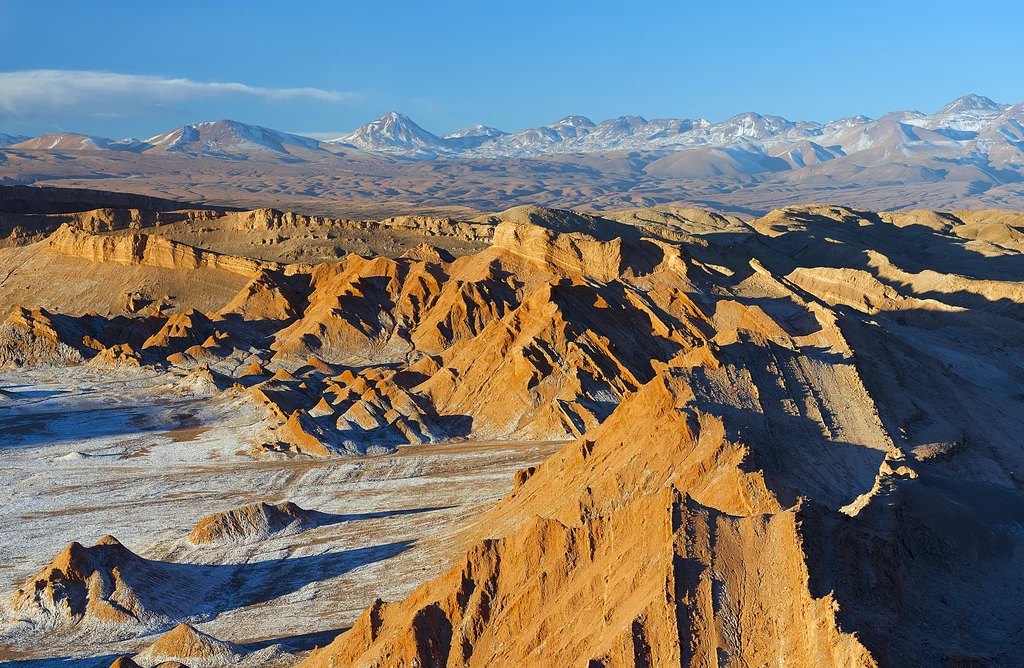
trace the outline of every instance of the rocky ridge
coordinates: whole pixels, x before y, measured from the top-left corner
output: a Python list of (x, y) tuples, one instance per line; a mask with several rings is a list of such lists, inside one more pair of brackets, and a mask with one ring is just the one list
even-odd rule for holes
[[(687, 209), (636, 210), (610, 218), (527, 206), (473, 221), (494, 231), (485, 249), (458, 257), (424, 246), (394, 258), (351, 256), (315, 265), (260, 265), (242, 289), (216, 309), (104, 317), (19, 308), (0, 331), (6, 364), (85, 363), (114, 368), (127, 359), (162, 370), (187, 370), (220, 391), (261, 404), (277, 423), (257, 457), (360, 456), (407, 444), (476, 438), (564, 440), (565, 445), (545, 462), (517, 473), (512, 492), (470, 527), (449, 571), (398, 602), (373, 601), (350, 630), (304, 660), (305, 666), (548, 665), (632, 666), (783, 663), (800, 666), (962, 665), (1018, 662), (1024, 648), (1009, 610), (1024, 589), (1020, 559), (1024, 500), (1015, 473), (1024, 462), (1018, 411), (1022, 388), (1021, 218), (1009, 212), (884, 213), (817, 205), (783, 209), (751, 222)], [(189, 615), (147, 598), (145, 583), (159, 583), (170, 564), (146, 562), (110, 540), (91, 548), (73, 545), (18, 593), (14, 605), (24, 623), (55, 629), (65, 624), (169, 625)], [(251, 541), (302, 520), (302, 509), (256, 504), (210, 517), (195, 528), (199, 539)], [(139, 257), (135, 233), (110, 236), (74, 231), (69, 246), (98, 267)], [(88, 593), (64, 605), (63, 590)], [(44, 242), (39, 251), (71, 258)]]

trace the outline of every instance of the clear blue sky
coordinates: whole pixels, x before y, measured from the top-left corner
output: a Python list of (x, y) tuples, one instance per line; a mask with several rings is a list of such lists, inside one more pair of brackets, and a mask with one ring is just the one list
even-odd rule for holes
[[(810, 121), (912, 108), (930, 112), (959, 95), (975, 92), (1002, 102), (1024, 102), (1024, 83), (1019, 54), (1024, 13), (1022, 0), (904, 2), (867, 0), (860, 2), (591, 2), (525, 1), (503, 4), (483, 2), (193, 2), (0, 0), (0, 132), (32, 134), (61, 130), (121, 137), (146, 137), (187, 122), (230, 118), (289, 131), (330, 133), (350, 130), (392, 109), (406, 113), (430, 131), (443, 133), (479, 123), (511, 131), (548, 123), (572, 113), (597, 120), (627, 114), (655, 117), (703, 117), (716, 121), (750, 110)], [(42, 77), (29, 71), (56, 70)]]

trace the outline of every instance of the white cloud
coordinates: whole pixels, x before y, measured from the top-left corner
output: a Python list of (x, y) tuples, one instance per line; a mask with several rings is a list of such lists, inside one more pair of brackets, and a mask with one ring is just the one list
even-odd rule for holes
[(17, 116), (45, 113), (119, 116), (154, 107), (187, 102), (232, 97), (248, 97), (272, 101), (309, 100), (327, 103), (341, 103), (357, 99), (357, 94), (313, 88), (266, 88), (231, 82), (197, 82), (191, 80), (91, 71), (51, 70), (30, 70), (13, 72), (0, 72), (0, 115)]

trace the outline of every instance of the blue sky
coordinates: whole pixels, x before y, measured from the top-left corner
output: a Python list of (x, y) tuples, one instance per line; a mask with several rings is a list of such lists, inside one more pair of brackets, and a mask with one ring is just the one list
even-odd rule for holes
[(406, 113), (429, 130), (441, 134), (479, 123), (511, 131), (546, 124), (571, 113), (597, 120), (627, 114), (655, 117), (705, 117), (715, 122), (749, 110), (814, 121), (907, 108), (930, 112), (959, 95), (975, 92), (1002, 102), (1024, 102), (1024, 81), (1018, 57), (1024, 2), (994, 0), (967, 5), (939, 0), (928, 2), (575, 2), (291, 2), (63, 2), (0, 0), (0, 132), (28, 134), (71, 130), (114, 137), (147, 137), (188, 122), (229, 118), (294, 132), (341, 133), (393, 109)]

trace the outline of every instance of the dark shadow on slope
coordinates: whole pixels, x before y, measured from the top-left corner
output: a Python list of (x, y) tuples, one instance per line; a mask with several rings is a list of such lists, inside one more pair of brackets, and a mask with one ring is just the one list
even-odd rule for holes
[(310, 528), (371, 519), (381, 519), (399, 516), (411, 515), (450, 509), (454, 506), (436, 506), (432, 507), (379, 511), (362, 513), (340, 514), (325, 513), (318, 511), (306, 511), (309, 513), (306, 526)]
[[(852, 349), (859, 376), (878, 407), (882, 423), (900, 449), (930, 461), (953, 459), (948, 465), (955, 471), (960, 454), (996, 467), (1008, 481), (1021, 487), (1019, 473), (1024, 467), (1024, 416), (1019, 409), (1024, 392), (1024, 367), (1020, 328), (1017, 323), (984, 313), (955, 313), (903, 311), (872, 319), (846, 310), (839, 326)], [(1015, 326), (997, 326), (1000, 320)]]
[(346, 631), (351, 627), (342, 627), (340, 628), (294, 635), (263, 639), (237, 644), (244, 652), (253, 652), (273, 646), (279, 645), (284, 649), (293, 653), (306, 651), (327, 646), (342, 633)]
[(924, 225), (912, 224), (899, 227), (883, 222), (877, 214), (857, 211), (857, 215), (870, 225), (861, 225), (853, 221), (842, 222), (822, 215), (802, 214), (793, 221), (794, 228), (776, 237), (758, 236), (759, 242), (788, 258), (789, 263), (776, 262), (772, 269), (778, 275), (785, 275), (798, 266), (847, 267), (871, 271), (864, 249), (873, 249), (888, 257), (893, 264), (910, 273), (919, 273), (927, 269), (979, 279), (1015, 281), (1024, 275), (1024, 254), (1005, 248), (1007, 255), (986, 256), (965, 247), (968, 239), (937, 231)]
[(15, 401), (33, 399), (44, 399), (62, 395), (68, 393), (70, 390), (19, 389), (22, 388), (31, 388), (34, 386), (28, 385), (11, 385), (4, 387), (0, 387), (0, 397)]
[[(795, 504), (802, 495), (819, 500), (834, 510), (844, 506), (871, 489), (886, 452), (839, 438), (844, 426), (832, 419), (828, 404), (816, 385), (807, 381), (801, 353), (773, 343), (759, 344), (751, 339), (721, 347), (717, 356), (721, 363), (746, 370), (755, 390), (756, 408), (741, 407), (720, 398), (719, 380), (702, 367), (681, 371), (694, 394), (694, 403), (701, 413), (721, 418), (727, 440), (750, 448), (741, 468), (748, 472), (763, 470), (767, 486), (785, 507)], [(825, 366), (851, 366), (852, 361), (840, 356), (815, 361)], [(872, 407), (864, 406), (864, 412), (869, 413)], [(833, 379), (826, 375), (823, 382)]]
[(120, 436), (133, 437), (148, 433), (163, 432), (196, 425), (187, 411), (182, 413), (167, 409), (172, 407), (166, 405), (136, 406), (127, 405), (108, 407), (97, 406), (95, 402), (63, 401), (49, 410), (24, 413), (11, 410), (10, 406), (0, 405), (0, 449), (16, 447), (26, 447), (64, 443), (72, 444), (85, 436), (89, 439)]
[(5, 661), (0, 661), (0, 668), (108, 668), (118, 658), (123, 655), (117, 654), (108, 655), (85, 658), (75, 658), (61, 657), (30, 659), (16, 659)]
[(837, 621), (842, 631), (853, 632), (880, 664), (900, 668), (915, 666), (1018, 666), (1024, 659), (1024, 632), (1020, 625), (1019, 602), (1024, 593), (1024, 494), (1009, 488), (948, 477), (922, 467), (919, 480), (895, 480), (854, 517), (828, 511), (811, 502), (799, 511), (799, 525), (809, 573), (809, 589), (816, 598), (832, 594), (838, 603)]
[(60, 214), (89, 211), (101, 208), (126, 209), (135, 208), (146, 212), (171, 211), (202, 208), (223, 211), (234, 211), (240, 209), (218, 206), (192, 204), (188, 202), (137, 194), (88, 189), (47, 186), (7, 185), (0, 187), (0, 212), (24, 214)]
[[(192, 564), (151, 560), (140, 557), (115, 540), (111, 539), (88, 548), (73, 544), (69, 549), (84, 566), (86, 576), (108, 582), (118, 579), (120, 591), (129, 592), (136, 604), (132, 616), (152, 632), (161, 632), (182, 621), (198, 622), (211, 619), (224, 612), (265, 603), (296, 592), (310, 584), (320, 584), (364, 566), (389, 559), (410, 549), (415, 541), (407, 540), (327, 553), (247, 563), (221, 564)], [(89, 590), (81, 579), (57, 587), (72, 619), (80, 620), (88, 613), (90, 597), (102, 595), (100, 590)], [(38, 589), (47, 587), (43, 580), (30, 579), (25, 585)], [(74, 596), (62, 595), (68, 591), (76, 592)]]
[(197, 614), (213, 614), (267, 602), (294, 592), (309, 584), (334, 578), (365, 565), (391, 558), (411, 548), (415, 541), (404, 540), (392, 543), (337, 552), (241, 565), (220, 565), (210, 566), (183, 564), (169, 564), (173, 577), (199, 581), (220, 582), (211, 592), (206, 601), (198, 606)]

